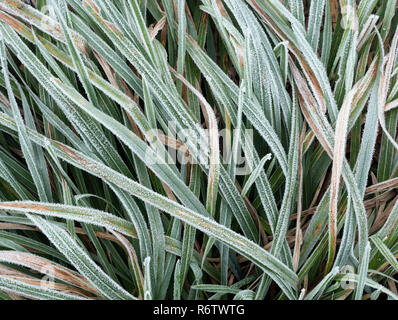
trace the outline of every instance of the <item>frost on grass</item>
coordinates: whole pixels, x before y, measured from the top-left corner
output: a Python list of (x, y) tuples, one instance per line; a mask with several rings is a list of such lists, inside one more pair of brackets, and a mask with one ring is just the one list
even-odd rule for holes
[(0, 105), (0, 297), (38, 299), (243, 299), (356, 300), (380, 298), (381, 292), (396, 300), (398, 219), (397, 188), (397, 160), (398, 87), (397, 56), (398, 41), (396, 1), (321, 1), (237, 0), (121, 1), (120, 8), (111, 0), (67, 1), (39, 1), (1, 0), (0, 5), (0, 42), (1, 48)]

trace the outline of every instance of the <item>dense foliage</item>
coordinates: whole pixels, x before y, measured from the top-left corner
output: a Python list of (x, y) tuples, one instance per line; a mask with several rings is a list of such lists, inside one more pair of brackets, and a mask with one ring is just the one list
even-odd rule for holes
[(30, 0), (0, 0), (0, 299), (385, 299), (397, 299), (398, 249), (398, 151), (397, 132), (398, 117), (397, 0)]

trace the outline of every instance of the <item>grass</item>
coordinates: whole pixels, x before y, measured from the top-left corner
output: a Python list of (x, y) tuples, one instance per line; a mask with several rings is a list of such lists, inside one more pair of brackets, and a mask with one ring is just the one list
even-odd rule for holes
[(245, 0), (31, 0), (0, 0), (1, 69), (0, 76), (0, 299), (114, 299), (359, 300), (397, 299), (398, 249), (398, 147), (397, 136), (398, 112), (398, 0)]

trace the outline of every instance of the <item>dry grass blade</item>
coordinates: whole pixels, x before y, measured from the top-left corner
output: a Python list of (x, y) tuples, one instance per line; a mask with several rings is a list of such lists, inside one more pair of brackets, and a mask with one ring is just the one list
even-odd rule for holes
[(385, 67), (382, 72), (381, 77), (381, 84), (379, 90), (378, 111), (379, 121), (384, 133), (396, 150), (398, 150), (398, 144), (395, 139), (386, 128), (385, 112), (387, 112), (391, 105), (387, 105), (387, 100), (391, 82), (391, 77), (395, 63), (397, 54), (398, 44), (398, 31), (396, 31), (391, 45), (390, 53), (386, 56)]
[(84, 290), (97, 294), (97, 290), (92, 287), (88, 285), (88, 281), (78, 273), (74, 271), (52, 262), (39, 256), (28, 253), (8, 251), (0, 251), (0, 261), (6, 262), (27, 267), (35, 270), (41, 272), (46, 273), (54, 277), (71, 284)]
[(340, 186), (342, 177), (343, 163), (345, 159), (347, 133), (349, 116), (352, 108), (352, 103), (359, 86), (357, 85), (349, 92), (343, 104), (338, 116), (335, 132), (335, 143), (333, 153), (333, 163), (331, 180), (330, 191), (329, 220), (329, 254), (325, 274), (329, 272), (332, 265), (336, 250), (337, 232), (338, 197), (339, 199)]

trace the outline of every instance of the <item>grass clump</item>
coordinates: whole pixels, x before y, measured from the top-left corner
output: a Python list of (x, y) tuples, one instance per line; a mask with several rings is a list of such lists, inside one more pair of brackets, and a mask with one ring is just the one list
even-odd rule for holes
[(138, 0), (0, 0), (1, 69), (0, 78), (0, 299), (268, 299), (397, 299), (398, 245), (398, 158), (397, 129), (398, 117), (397, 0), (323, 1), (288, 0)]

